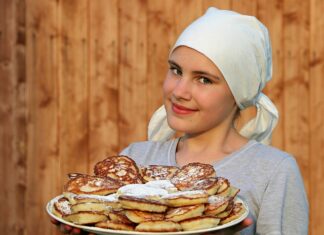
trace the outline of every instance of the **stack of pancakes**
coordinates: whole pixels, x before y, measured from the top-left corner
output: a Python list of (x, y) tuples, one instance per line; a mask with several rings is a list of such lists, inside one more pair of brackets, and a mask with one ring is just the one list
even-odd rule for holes
[(126, 156), (111, 156), (96, 164), (94, 168), (94, 175), (74, 174), (69, 174), (69, 179), (64, 188), (63, 197), (56, 201), (53, 206), (53, 214), (75, 224), (88, 225), (110, 229), (149, 232), (171, 232), (204, 229), (227, 223), (241, 216), (245, 211), (245, 207), (240, 203), (235, 203), (235, 198), (240, 190), (230, 185), (228, 179), (221, 177), (217, 177), (213, 165), (198, 163), (191, 163), (179, 168), (172, 166), (151, 165), (147, 166), (137, 166), (133, 160)]

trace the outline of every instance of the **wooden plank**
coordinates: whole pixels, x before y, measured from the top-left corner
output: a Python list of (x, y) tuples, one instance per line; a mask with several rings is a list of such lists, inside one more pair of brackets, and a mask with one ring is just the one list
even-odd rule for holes
[(27, 71), (26, 98), (28, 110), (28, 159), (26, 207), (28, 211), (25, 215), (26, 225), (26, 234), (56, 234), (56, 227), (51, 224), (48, 217), (44, 211), (46, 203), (53, 197), (61, 193), (62, 188), (60, 173), (59, 145), (58, 132), (59, 128), (58, 115), (57, 59), (57, 36), (56, 32), (57, 24), (57, 1), (26, 1), (27, 35), (26, 55)]
[(203, 12), (204, 12), (210, 7), (215, 7), (221, 9), (227, 10), (231, 9), (231, 0), (202, 0), (202, 2)]
[(193, 21), (199, 17), (204, 13), (203, 11), (202, 4), (201, 0), (179, 0), (174, 2), (175, 7), (175, 21), (176, 31), (175, 29), (176, 36), (175, 41), (177, 38), (184, 29)]
[[(89, 97), (89, 123), (90, 132), (89, 143), (90, 167), (89, 172), (91, 172), (95, 163), (110, 155), (117, 154), (119, 149), (118, 114), (118, 49), (119, 45), (118, 36), (118, 7), (117, 0), (109, 1), (99, 0), (89, 1), (89, 31), (90, 58), (89, 63), (90, 77), (89, 84), (90, 88)], [(107, 8), (109, 13), (107, 15)]]
[(15, 189), (14, 195), (15, 201), (15, 207), (9, 209), (14, 210), (14, 215), (15, 225), (14, 230), (17, 234), (26, 233), (26, 218), (27, 213), (26, 208), (26, 193), (28, 186), (26, 177), (27, 175), (27, 135), (26, 95), (25, 89), (26, 85), (26, 17), (25, 19), (26, 5), (25, 1), (15, 1), (15, 25), (16, 29), (15, 31), (16, 35), (15, 48), (15, 72), (14, 76), (15, 82), (15, 90), (14, 117), (14, 145), (13, 143), (14, 153), (13, 157), (14, 163), (14, 167), (11, 172), (11, 174), (16, 174), (12, 177), (17, 179), (14, 185)]
[(323, 198), (324, 190), (324, 153), (323, 149), (324, 143), (324, 94), (323, 96), (324, 81), (323, 77), (324, 71), (324, 46), (323, 42), (324, 34), (324, 19), (323, 15), (324, 9), (324, 2), (320, 0), (312, 0), (310, 3), (310, 68), (309, 72), (310, 76), (309, 83), (309, 93), (310, 97), (309, 104), (310, 118), (309, 122), (310, 134), (310, 142), (309, 149), (310, 147), (309, 182), (311, 182), (309, 185), (310, 194), (309, 192), (310, 208), (310, 235), (319, 235), (324, 233), (324, 228), (323, 224), (324, 216), (323, 212), (324, 206)]
[(283, 117), (285, 113), (282, 93), (283, 95), (283, 86), (284, 82), (283, 71), (283, 29), (282, 25), (283, 21), (282, 13), (283, 9), (283, 1), (279, 0), (271, 1), (259, 0), (257, 7), (257, 16), (260, 21), (267, 27), (270, 34), (271, 42), (272, 46), (273, 64), (273, 76), (271, 81), (267, 85), (264, 90), (264, 92), (272, 101), (276, 106), (279, 112), (279, 120), (276, 128), (273, 133), (272, 145), (282, 149), (284, 148), (284, 121)]
[(58, 59), (59, 103), (60, 124), (59, 129), (60, 153), (61, 168), (60, 172), (63, 177), (68, 173), (75, 172), (87, 173), (88, 167), (89, 116), (88, 114), (89, 110), (89, 84), (88, 77), (89, 73), (88, 42), (88, 0), (81, 0), (77, 2), (71, 0), (59, 1), (59, 18), (60, 26), (58, 34), (60, 35), (60, 43)]
[(284, 60), (283, 64), (284, 68), (284, 93), (283, 95), (284, 99), (283, 103), (285, 111), (284, 118), (283, 116), (285, 138), (284, 143), (285, 150), (294, 155), (296, 158), (301, 169), (307, 191), (309, 193), (310, 180), (309, 177), (309, 123), (310, 119), (308, 110), (309, 108), (309, 57), (309, 2), (305, 1), (301, 1), (298, 5), (294, 0), (286, 0), (283, 5), (284, 21), (283, 37), (284, 43)]
[(148, 78), (147, 71), (147, 1), (134, 1), (122, 0), (119, 1), (120, 13), (119, 18), (120, 40), (119, 56), (120, 60), (119, 71), (119, 119), (120, 147), (123, 148), (135, 141), (145, 140), (146, 138), (147, 122), (145, 121), (147, 117), (147, 82)]
[(163, 104), (163, 95), (162, 86), (168, 69), (168, 65), (167, 61), (169, 56), (169, 52), (175, 41), (174, 8), (175, 0), (168, 0), (164, 1), (156, 0), (150, 0), (148, 3), (148, 33), (147, 31), (148, 39), (148, 72), (147, 88), (148, 106), (148, 115), (147, 120), (149, 120), (151, 116), (157, 108)]
[(231, 6), (232, 10), (236, 11), (242, 14), (252, 15), (256, 15), (257, 11), (257, 0), (231, 0)]
[(0, 162), (1, 169), (0, 176), (0, 182), (3, 187), (3, 192), (0, 196), (1, 205), (0, 206), (0, 215), (1, 219), (0, 224), (0, 231), (5, 234), (18, 234), (18, 231), (15, 229), (16, 225), (16, 216), (20, 217), (16, 210), (12, 210), (12, 208), (17, 208), (17, 201), (15, 197), (17, 190), (16, 191), (17, 178), (15, 174), (13, 174), (15, 168), (16, 152), (14, 147), (15, 145), (15, 130), (16, 126), (15, 120), (15, 105), (17, 90), (15, 89), (16, 81), (15, 71), (16, 67), (15, 53), (16, 47), (14, 38), (16, 37), (15, 4), (13, 1), (0, 0), (0, 77), (1, 81), (0, 92)]

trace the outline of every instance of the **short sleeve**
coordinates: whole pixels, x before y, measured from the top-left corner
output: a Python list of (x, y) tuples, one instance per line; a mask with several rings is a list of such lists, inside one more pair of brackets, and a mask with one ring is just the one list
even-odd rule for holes
[(130, 148), (132, 147), (128, 146), (122, 150), (119, 154), (119, 155), (123, 155), (128, 156), (130, 153)]
[(132, 143), (134, 144), (131, 144), (122, 150), (119, 154), (119, 155), (123, 155), (127, 156), (131, 158), (138, 164), (143, 164), (143, 158), (144, 154), (142, 148), (139, 148), (138, 145), (140, 146), (140, 144)]
[(278, 165), (267, 186), (263, 195), (256, 227), (257, 234), (277, 235), (282, 234), (287, 234), (304, 235), (308, 234), (308, 217), (309, 211), (307, 198), (304, 187), (303, 181), (297, 164), (294, 158), (290, 157), (287, 157)]

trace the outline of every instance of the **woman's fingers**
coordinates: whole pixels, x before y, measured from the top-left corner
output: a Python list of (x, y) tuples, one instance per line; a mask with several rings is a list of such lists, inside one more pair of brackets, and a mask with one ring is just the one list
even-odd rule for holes
[(59, 230), (63, 233), (66, 234), (70, 233), (70, 232), (72, 229), (72, 227), (68, 225), (62, 224), (62, 222), (59, 226)]
[(253, 224), (253, 222), (252, 218), (248, 217), (242, 221), (242, 226), (247, 227)]
[(57, 225), (57, 226), (60, 225), (60, 222), (52, 218), (50, 220), (52, 224)]
[(253, 222), (252, 218), (246, 217), (248, 218), (246, 218), (240, 223), (238, 225), (233, 227), (235, 231), (239, 231), (245, 228), (250, 226), (250, 224), (251, 226)]
[(80, 235), (81, 234), (81, 230), (78, 228), (73, 228), (70, 233), (72, 235)]
[(72, 227), (68, 225), (64, 225), (63, 228), (64, 226), (64, 231), (67, 233), (71, 232), (73, 229)]
[(93, 235), (95, 234), (83, 232), (81, 229), (73, 227), (72, 226), (61, 223), (59, 221), (52, 218), (50, 220), (52, 224), (56, 225), (60, 231), (61, 232), (65, 234), (76, 235), (86, 234), (89, 235)]

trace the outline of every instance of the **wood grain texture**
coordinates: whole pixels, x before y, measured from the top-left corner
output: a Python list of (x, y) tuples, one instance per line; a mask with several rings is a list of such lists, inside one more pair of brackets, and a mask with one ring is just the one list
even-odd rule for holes
[(125, 147), (131, 142), (138, 140), (146, 140), (147, 104), (147, 59), (147, 1), (135, 1), (121, 0), (119, 3), (119, 31), (120, 42), (119, 53), (119, 90), (119, 131), (120, 129), (119, 141), (121, 148)]
[(207, 10), (210, 7), (215, 7), (221, 9), (231, 9), (231, 0), (202, 0), (202, 5), (203, 11)]
[[(280, 120), (273, 136), (273, 145), (287, 151), (296, 158), (303, 175), (310, 203), (310, 235), (320, 235), (324, 233), (323, 215), (324, 205), (322, 198), (324, 191), (324, 157), (322, 149), (324, 142), (323, 128), (324, 112), (323, 78), (324, 74), (324, 4), (322, 0), (293, 1), (289, 0), (162, 0), (44, 0), (40, 1), (26, 0), (0, 0), (0, 177), (4, 192), (0, 197), (0, 213), (0, 234), (61, 234), (49, 221), (44, 209), (46, 201), (60, 193), (68, 172), (92, 173), (93, 164), (108, 155), (115, 154), (132, 142), (146, 139), (147, 123), (152, 113), (162, 102), (162, 84), (168, 68), (167, 59), (169, 52), (179, 33), (193, 20), (200, 16), (210, 6), (226, 9), (233, 9), (239, 12), (257, 16), (269, 29), (273, 51), (273, 79), (263, 91), (273, 100), (280, 112)], [(252, 108), (242, 112), (241, 125), (254, 116), (256, 110)]]
[[(1, 169), (0, 176), (0, 182), (3, 187), (3, 192), (0, 196), (1, 202), (6, 202), (0, 204), (0, 215), (1, 219), (0, 226), (1, 231), (6, 234), (13, 232), (17, 234), (19, 230), (20, 217), (15, 210), (14, 212), (11, 208), (17, 209), (17, 199), (13, 196), (17, 195), (16, 186), (18, 180), (16, 176), (10, 174), (15, 168), (15, 158), (17, 157), (16, 142), (15, 144), (16, 125), (15, 118), (16, 112), (15, 108), (17, 91), (15, 87), (17, 80), (15, 69), (16, 69), (16, 62), (15, 55), (16, 47), (14, 39), (16, 38), (15, 12), (16, 10), (15, 2), (5, 0), (1, 0), (0, 3), (2, 7), (0, 7), (0, 77), (1, 81), (0, 90), (0, 139), (0, 155), (1, 153), (0, 162)], [(18, 216), (17, 220), (14, 218)]]
[(284, 88), (283, 101), (285, 110), (283, 119), (284, 123), (284, 130), (285, 135), (284, 146), (285, 150), (294, 155), (298, 163), (302, 173), (307, 191), (309, 193), (310, 180), (309, 177), (309, 159), (310, 161), (309, 150), (309, 116), (309, 2), (301, 1), (299, 5), (294, 1), (290, 0), (286, 0), (283, 5), (283, 20), (284, 28), (283, 32), (284, 68)]
[(88, 1), (84, 0), (78, 1), (77, 4), (74, 0), (60, 1), (58, 18), (59, 24), (59, 34), (58, 75), (59, 103), (59, 120), (60, 124), (59, 129), (60, 153), (61, 168), (60, 172), (64, 178), (68, 172), (85, 172), (88, 170), (89, 118), (88, 114), (89, 110), (89, 57), (88, 19)]
[(243, 14), (253, 15), (256, 16), (257, 10), (257, 0), (231, 0), (231, 9), (235, 11), (237, 11)]
[(27, 115), (28, 125), (28, 140), (27, 177), (26, 214), (26, 234), (54, 234), (55, 230), (51, 224), (45, 222), (43, 227), (36, 221), (46, 221), (48, 218), (44, 211), (40, 209), (40, 205), (44, 205), (53, 197), (62, 190), (62, 179), (60, 169), (59, 147), (58, 98), (58, 94), (57, 77), (58, 73), (57, 60), (58, 49), (57, 26), (57, 6), (56, 2), (51, 1), (27, 1), (26, 4), (28, 10), (27, 21), (27, 44), (26, 49), (27, 78), (26, 95), (28, 111)]
[(310, 39), (309, 84), (310, 96), (309, 100), (310, 118), (309, 124), (310, 138), (310, 157), (308, 182), (310, 182), (309, 188), (310, 210), (310, 234), (322, 234), (324, 231), (323, 225), (324, 215), (323, 213), (324, 203), (321, 195), (324, 191), (324, 151), (322, 150), (324, 145), (324, 97), (323, 93), (324, 83), (324, 45), (323, 41), (324, 35), (324, 19), (323, 15), (324, 9), (324, 2), (319, 0), (312, 0), (310, 3)]
[(176, 38), (192, 21), (196, 19), (201, 15), (203, 14), (203, 6), (201, 1), (199, 0), (179, 0), (177, 1), (176, 2), (176, 7), (174, 7), (175, 23), (175, 28)]
[(118, 56), (119, 40), (118, 36), (119, 31), (118, 26), (118, 1), (97, 0), (89, 2), (89, 69), (89, 96), (87, 97), (89, 100), (89, 151), (90, 163), (88, 172), (92, 174), (92, 167), (97, 162), (108, 156), (117, 154), (119, 149), (118, 111), (118, 106), (119, 102), (118, 97), (119, 92), (118, 69)]

